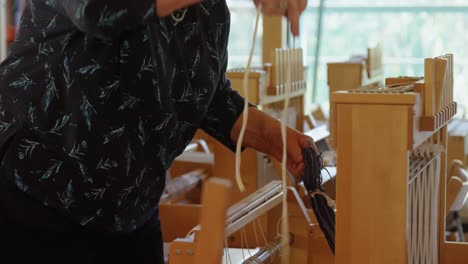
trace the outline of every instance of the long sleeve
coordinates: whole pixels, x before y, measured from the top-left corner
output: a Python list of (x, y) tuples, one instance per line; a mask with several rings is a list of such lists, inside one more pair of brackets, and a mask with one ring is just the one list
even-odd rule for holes
[(57, 2), (75, 26), (84, 32), (93, 34), (97, 37), (106, 38), (110, 38), (118, 36), (124, 32), (138, 26), (142, 25), (149, 16), (156, 13), (156, 0), (139, 0), (134, 2), (125, 0), (61, 0)]
[(228, 79), (224, 78), (220, 85), (219, 89), (216, 93), (206, 115), (201, 127), (204, 131), (216, 139), (231, 150), (235, 151), (236, 146), (230, 137), (231, 130), (239, 116), (242, 114), (244, 105), (244, 99), (235, 91), (231, 89), (230, 82)]
[(228, 27), (227, 25), (224, 34), (225, 48), (222, 57), (221, 56), (222, 64), (221, 75), (219, 83), (213, 98), (210, 104), (205, 118), (202, 123), (201, 128), (224, 145), (233, 151), (235, 151), (236, 147), (230, 136), (230, 132), (238, 118), (242, 114), (244, 105), (244, 98), (236, 91), (232, 89), (230, 80), (226, 78), (225, 74), (227, 69), (228, 59), (227, 45), (228, 37)]

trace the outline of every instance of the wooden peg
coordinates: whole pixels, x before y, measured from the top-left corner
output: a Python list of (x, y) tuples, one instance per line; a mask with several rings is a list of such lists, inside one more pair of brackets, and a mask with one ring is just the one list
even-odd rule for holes
[(424, 90), (424, 116), (434, 116), (436, 112), (435, 105), (435, 69), (434, 60), (430, 58), (426, 58), (424, 64), (424, 78), (425, 83)]
[(443, 58), (435, 58), (434, 61), (435, 70), (434, 81), (435, 94), (434, 95), (435, 99), (436, 113), (440, 112), (446, 105), (446, 92), (448, 89), (448, 72), (447, 68), (448, 68), (447, 60)]
[(278, 49), (275, 49), (275, 71), (276, 75), (275, 78), (275, 82), (276, 94), (279, 94), (280, 78), (280, 62), (281, 64), (280, 57), (280, 49), (276, 48)]
[(221, 263), (223, 253), (225, 233), (225, 219), (229, 198), (229, 192), (231, 188), (231, 183), (227, 180), (216, 178), (212, 178), (206, 182), (203, 190), (202, 203), (203, 205), (200, 219), (201, 229), (196, 247), (196, 253), (195, 264), (210, 263)]

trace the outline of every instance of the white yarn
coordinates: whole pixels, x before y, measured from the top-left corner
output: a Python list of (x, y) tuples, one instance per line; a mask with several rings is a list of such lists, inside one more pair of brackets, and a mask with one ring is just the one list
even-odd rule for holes
[[(289, 256), (290, 252), (289, 245), (289, 225), (287, 197), (287, 125), (286, 127), (288, 116), (289, 98), (287, 95), (284, 101), (284, 107), (282, 115), (281, 124), (281, 130), (283, 147), (282, 168), (282, 185), (283, 189), (282, 202), (282, 221), (281, 238), (282, 252), (281, 250), (282, 263), (289, 263)], [(286, 63), (286, 79), (285, 92), (286, 94), (291, 93), (291, 66), (292, 62), (291, 60), (291, 56), (286, 56), (285, 65)], [(295, 38), (293, 38), (293, 48), (295, 48)]]
[(409, 230), (408, 235), (408, 263), (423, 263), (434, 264), (438, 263), (438, 218), (440, 171), (440, 154), (443, 149), (441, 145), (430, 143), (425, 143), (412, 153), (418, 157), (427, 158), (430, 163), (421, 171), (415, 176), (408, 189), (408, 196), (409, 200), (408, 215)]
[(252, 45), (250, 51), (247, 65), (245, 71), (243, 82), (243, 88), (245, 101), (244, 102), (243, 117), (241, 130), (239, 136), (236, 147), (236, 167), (235, 165), (236, 180), (238, 187), (241, 192), (245, 192), (245, 187), (242, 181), (240, 170), (241, 164), (241, 152), (243, 139), (247, 125), (248, 115), (248, 78), (249, 74), (254, 50), (258, 31), (258, 24), (261, 11), (261, 4), (257, 8), (257, 12), (254, 30), (253, 34), (253, 38)]
[(326, 193), (319, 190), (312, 192), (309, 194), (313, 199), (315, 195), (320, 195), (324, 197), (327, 201), (327, 205), (334, 210), (336, 209), (336, 204), (335, 200), (334, 200), (327, 195)]
[[(287, 173), (286, 169), (287, 161), (287, 138), (286, 133), (287, 111), (289, 103), (289, 98), (287, 96), (284, 103), (283, 116), (281, 122), (281, 129), (283, 146), (282, 173), (283, 188), (282, 207), (282, 227), (281, 244), (283, 248), (282, 257), (282, 263), (289, 263), (289, 227), (288, 220), (287, 197), (287, 179), (286, 181)], [(245, 191), (245, 187), (242, 181), (240, 170), (241, 162), (241, 151), (243, 139), (247, 125), (248, 115), (248, 78), (258, 29), (258, 23), (261, 10), (261, 4), (257, 8), (257, 13), (252, 44), (250, 51), (247, 65), (245, 69), (243, 84), (244, 98), (245, 98), (242, 125), (236, 148), (236, 180), (238, 187), (241, 192)], [(291, 62), (289, 57), (286, 66), (287, 64), (286, 85), (286, 93), (291, 93)], [(295, 47), (295, 39), (293, 45)]]

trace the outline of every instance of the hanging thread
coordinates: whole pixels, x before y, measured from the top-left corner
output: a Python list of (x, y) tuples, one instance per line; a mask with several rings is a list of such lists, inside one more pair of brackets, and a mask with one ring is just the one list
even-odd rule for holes
[(325, 189), (322, 186), (322, 177), (321, 172), (323, 165), (321, 154), (317, 154), (316, 150), (311, 145), (307, 148), (303, 149), (303, 155), (305, 167), (304, 171), (303, 182), (306, 189), (309, 195), (309, 200), (320, 227), (333, 253), (335, 252), (335, 201), (328, 196)]
[(242, 125), (238, 140), (236, 146), (236, 163), (235, 169), (237, 186), (241, 192), (245, 192), (245, 187), (242, 181), (240, 170), (241, 166), (241, 156), (242, 144), (245, 132), (247, 126), (248, 114), (248, 104), (249, 106), (248, 97), (248, 78), (251, 66), (251, 63), (255, 46), (258, 30), (259, 19), (261, 11), (261, 5), (257, 6), (255, 25), (253, 35), (252, 45), (250, 50), (247, 64), (245, 70), (243, 82), (244, 100), (244, 105), (243, 114)]

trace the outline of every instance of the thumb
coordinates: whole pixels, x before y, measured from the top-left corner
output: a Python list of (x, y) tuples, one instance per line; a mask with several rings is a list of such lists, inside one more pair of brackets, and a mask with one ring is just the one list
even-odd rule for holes
[(300, 163), (303, 161), (302, 148), (303, 143), (300, 141), (303, 141), (303, 134), (298, 131), (294, 130), (295, 129), (288, 128), (288, 132), (287, 137), (289, 138), (287, 141), (287, 146), (288, 158), (291, 162), (296, 163)]

